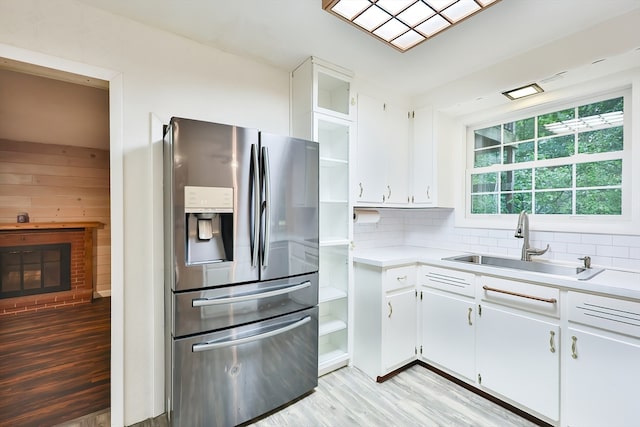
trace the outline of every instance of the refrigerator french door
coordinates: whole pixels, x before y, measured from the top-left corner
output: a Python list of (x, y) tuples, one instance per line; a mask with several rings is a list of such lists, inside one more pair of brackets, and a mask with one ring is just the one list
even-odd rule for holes
[(173, 117), (165, 132), (164, 151), (165, 220), (165, 294), (167, 338), (167, 410), (174, 426), (225, 426), (243, 423), (290, 401), (311, 390), (317, 385), (318, 291), (318, 143), (269, 134), (252, 129)]

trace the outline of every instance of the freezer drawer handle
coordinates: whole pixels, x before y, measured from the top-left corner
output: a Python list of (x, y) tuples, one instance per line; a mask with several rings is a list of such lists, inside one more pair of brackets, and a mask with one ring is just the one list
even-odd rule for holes
[(278, 329), (273, 330), (260, 334), (238, 339), (231, 339), (208, 343), (200, 343), (192, 345), (192, 352), (198, 352), (224, 348), (226, 347), (239, 345), (268, 338), (284, 333), (297, 328), (311, 321), (311, 316), (306, 316), (305, 318)]
[(192, 307), (199, 307), (234, 303), (270, 297), (284, 294), (300, 290), (311, 286), (311, 281), (306, 281), (299, 284), (274, 290), (271, 290), (259, 293), (254, 293), (233, 297), (203, 298), (192, 299)]

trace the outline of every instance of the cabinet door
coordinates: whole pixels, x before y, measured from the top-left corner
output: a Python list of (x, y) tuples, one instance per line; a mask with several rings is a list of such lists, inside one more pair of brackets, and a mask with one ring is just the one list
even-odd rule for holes
[(385, 167), (384, 126), (385, 114), (383, 102), (364, 95), (358, 95), (357, 143), (355, 167), (356, 178), (354, 184), (355, 200), (359, 202), (374, 203), (379, 204), (383, 202), (383, 196), (386, 190), (385, 185), (386, 180)]
[(411, 186), (411, 203), (419, 205), (429, 205), (434, 204), (436, 188), (434, 184), (435, 174), (433, 124), (433, 113), (431, 107), (426, 107), (417, 110), (414, 112), (412, 156)]
[(408, 185), (409, 172), (408, 163), (409, 159), (408, 155), (409, 123), (407, 110), (394, 105), (385, 104), (384, 141), (385, 156), (384, 165), (386, 169), (385, 194), (384, 193), (385, 203), (402, 204), (407, 204), (409, 201), (409, 183)]
[(637, 386), (640, 382), (640, 370), (638, 366), (640, 359), (640, 341), (629, 338), (615, 339), (569, 327), (568, 335), (563, 338), (564, 350), (566, 354), (566, 406), (563, 410), (566, 425), (570, 427), (599, 427), (603, 426), (622, 427), (637, 425), (639, 416)]
[(421, 339), (422, 349), (422, 357), (466, 378), (473, 379), (475, 372), (475, 305), (473, 300), (464, 299), (424, 288), (422, 292), (421, 313), (422, 335)]
[(559, 324), (535, 319), (524, 314), (518, 314), (486, 305), (481, 305), (476, 327), (477, 333), (476, 340), (478, 380), (482, 386), (492, 390), (536, 412), (553, 420), (559, 420), (559, 353), (557, 349), (559, 336)]
[(393, 294), (386, 294), (384, 301), (382, 340), (382, 362), (385, 374), (414, 358), (415, 354), (417, 326), (417, 318), (416, 295), (414, 288)]

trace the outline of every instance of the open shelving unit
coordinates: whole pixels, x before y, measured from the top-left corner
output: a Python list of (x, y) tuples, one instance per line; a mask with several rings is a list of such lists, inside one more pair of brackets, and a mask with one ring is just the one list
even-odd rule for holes
[(311, 57), (292, 72), (292, 136), (311, 139), (319, 143), (320, 156), (319, 181), (319, 303), (320, 307), (319, 332), (319, 376), (349, 364), (351, 350), (350, 337), (351, 309), (351, 252), (350, 248), (353, 232), (351, 213), (353, 208), (349, 198), (350, 174), (349, 164), (351, 155), (354, 124), (352, 118), (351, 73), (333, 65)]

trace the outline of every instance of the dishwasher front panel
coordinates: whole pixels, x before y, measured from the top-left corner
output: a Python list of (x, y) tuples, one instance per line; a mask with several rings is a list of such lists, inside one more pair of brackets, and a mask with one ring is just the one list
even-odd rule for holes
[(247, 421), (266, 413), (303, 395), (317, 386), (318, 346), (318, 307), (313, 307), (302, 311), (255, 323), (203, 335), (174, 340), (172, 349), (174, 354), (173, 387), (170, 417), (174, 426), (212, 427), (219, 426), (233, 426)]
[(318, 272), (289, 278), (262, 282), (174, 294), (174, 306), (175, 310), (173, 318), (172, 331), (174, 337), (181, 337), (213, 331), (259, 321), (312, 307), (318, 304)]

